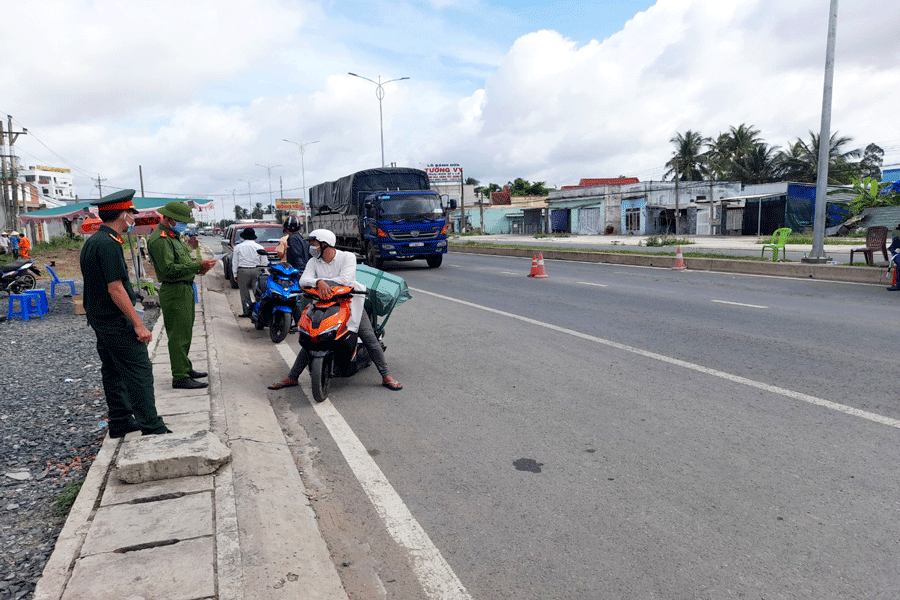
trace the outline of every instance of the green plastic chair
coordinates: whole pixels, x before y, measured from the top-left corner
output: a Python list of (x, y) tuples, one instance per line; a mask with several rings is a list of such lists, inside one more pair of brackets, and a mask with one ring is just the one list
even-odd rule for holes
[(781, 249), (782, 253), (782, 260), (786, 260), (786, 252), (785, 248), (786, 240), (792, 232), (792, 228), (779, 228), (773, 233), (771, 242), (762, 246), (761, 254), (761, 258), (764, 257), (764, 254), (767, 249), (771, 249), (773, 254), (772, 261), (777, 262), (778, 249)]

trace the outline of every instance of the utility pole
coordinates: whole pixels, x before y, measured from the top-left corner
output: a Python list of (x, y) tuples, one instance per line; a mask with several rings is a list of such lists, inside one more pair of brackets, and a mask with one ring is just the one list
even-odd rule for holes
[(242, 182), (247, 183), (248, 187), (248, 200), (250, 208), (250, 216), (252, 217), (253, 206), (252, 195), (251, 184), (259, 180), (246, 180), (238, 179)]
[(832, 105), (832, 97), (834, 70), (834, 56), (835, 52), (838, 0), (831, 0), (830, 4), (828, 34), (826, 49), (826, 58), (821, 121), (819, 140), (819, 149), (813, 227), (813, 245), (808, 257), (803, 257), (802, 262), (815, 263), (829, 262), (832, 258), (825, 256), (824, 241), (829, 163), (830, 159), (830, 132)]
[(139, 165), (139, 175), (141, 192), (141, 196), (143, 199), (144, 195), (144, 185), (141, 165)]
[(275, 165), (273, 166), (269, 165), (265, 165), (257, 164), (255, 165), (266, 169), (268, 174), (269, 190), (269, 201), (270, 199), (269, 205), (273, 205), (272, 193), (271, 176), (271, 169), (279, 167), (283, 165)]
[(680, 223), (679, 184), (679, 175), (678, 170), (676, 167), (675, 176), (675, 236), (678, 236), (679, 227)]
[(7, 165), (6, 138), (4, 126), (2, 120), (0, 120), (0, 192), (2, 192), (2, 200), (4, 211), (6, 218), (5, 228), (10, 230), (14, 229), (14, 211), (10, 201), (11, 197), (10, 193), (7, 188), (8, 179), (7, 172)]
[(99, 198), (103, 198), (102, 187), (102, 181), (106, 181), (106, 179), (101, 179), (100, 175), (98, 173), (97, 182), (97, 183)]
[[(12, 119), (11, 115), (8, 115), (8, 128), (7, 132), (9, 143), (10, 179), (12, 186), (12, 198), (15, 208), (13, 212), (15, 220), (18, 221), (19, 210), (18, 197), (18, 171), (17, 160), (14, 149), (14, 143), (20, 134), (28, 134), (27, 129), (24, 129), (20, 132), (13, 131)], [(25, 214), (25, 204), (26, 200), (23, 196), (22, 203), (22, 214)]]

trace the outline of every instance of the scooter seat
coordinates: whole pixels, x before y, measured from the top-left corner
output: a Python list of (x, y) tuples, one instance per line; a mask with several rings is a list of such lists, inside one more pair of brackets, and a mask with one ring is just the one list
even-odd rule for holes
[(0, 268), (0, 273), (6, 273), (15, 271), (31, 261), (25, 259), (21, 259), (8, 263)]

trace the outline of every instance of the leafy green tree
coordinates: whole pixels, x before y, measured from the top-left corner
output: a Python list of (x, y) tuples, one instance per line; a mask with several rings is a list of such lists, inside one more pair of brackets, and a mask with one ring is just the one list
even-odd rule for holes
[(264, 213), (262, 203), (256, 202), (254, 207), (251, 213), (251, 218), (257, 220), (262, 220)]
[(777, 147), (770, 146), (764, 142), (760, 142), (744, 152), (731, 164), (729, 181), (738, 181), (744, 184), (757, 184), (774, 182), (779, 180), (780, 170), (780, 162)]
[[(890, 182), (882, 183), (871, 177), (864, 177), (861, 179), (853, 178), (851, 184), (856, 195), (854, 199), (850, 202), (849, 208), (854, 215), (857, 215), (867, 208), (883, 206), (893, 206), (900, 205), (900, 193), (894, 192), (886, 194), (880, 192), (884, 189), (892, 184)], [(845, 190), (834, 190), (828, 194), (845, 193)]]
[(700, 133), (689, 130), (683, 134), (677, 133), (670, 141), (675, 147), (672, 157), (666, 164), (668, 170), (663, 177), (672, 176), (683, 181), (701, 181), (707, 173), (707, 157), (702, 151), (704, 145), (709, 143), (710, 139), (701, 135)]
[(883, 163), (884, 150), (874, 143), (870, 143), (865, 149), (863, 153), (863, 157), (859, 163), (858, 168), (859, 176), (864, 178), (869, 177), (881, 182), (882, 176), (881, 167)]
[[(810, 183), (816, 183), (818, 169), (819, 135), (810, 131), (810, 139), (808, 143), (799, 138), (791, 145), (787, 151), (782, 151), (779, 156), (782, 169), (782, 178), (791, 181)], [(861, 155), (860, 150), (856, 149), (847, 150), (846, 146), (853, 141), (851, 137), (841, 136), (836, 132), (830, 136), (828, 184), (849, 184), (858, 171), (858, 165), (851, 161)]]
[(235, 215), (235, 219), (238, 221), (242, 219), (245, 219), (249, 218), (249, 214), (248, 210), (240, 206), (236, 205), (234, 208)]
[(470, 177), (465, 180), (465, 185), (479, 186), (480, 182), (480, 181), (474, 178)]

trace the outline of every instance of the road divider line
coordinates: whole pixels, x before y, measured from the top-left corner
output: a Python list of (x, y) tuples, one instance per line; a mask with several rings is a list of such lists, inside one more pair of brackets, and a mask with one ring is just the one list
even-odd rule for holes
[(517, 273), (508, 271), (500, 271), (500, 274), (515, 275), (521, 275), (521, 273)]
[(732, 374), (609, 340), (500, 310), (416, 288), (410, 287), (412, 291), (499, 315), (590, 341), (627, 352), (702, 373), (761, 390), (871, 421), (880, 424), (900, 429), (900, 420), (880, 415), (806, 394)]
[[(348, 424), (328, 398), (320, 404), (310, 399), (311, 404), (319, 417), (326, 426), (358, 481), (385, 525), (387, 530), (396, 543), (406, 550), (410, 558), (411, 566), (428, 598), (432, 600), (472, 600), (465, 587), (421, 526)], [(289, 366), (293, 364), (296, 355), (288, 344), (277, 344), (276, 348)], [(303, 386), (308, 398), (312, 398), (308, 386)]]
[(711, 300), (711, 302), (716, 303), (745, 307), (751, 308), (764, 309), (768, 309), (768, 307), (759, 305), (741, 303), (721, 300)]
[(589, 282), (579, 281), (578, 280), (577, 284), (587, 285), (591, 286), (602, 287), (608, 287), (608, 284), (602, 284)]

